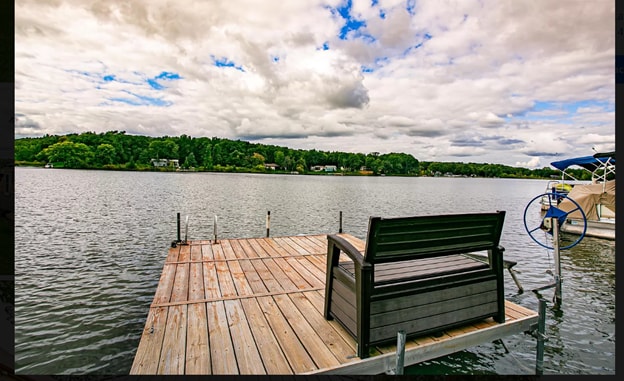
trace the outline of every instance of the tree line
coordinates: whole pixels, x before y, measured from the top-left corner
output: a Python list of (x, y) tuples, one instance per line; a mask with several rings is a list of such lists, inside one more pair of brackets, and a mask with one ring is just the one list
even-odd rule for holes
[[(334, 151), (304, 150), (215, 137), (203, 137), (195, 138), (184, 134), (178, 137), (152, 137), (127, 134), (123, 131), (111, 131), (103, 133), (85, 132), (80, 134), (52, 135), (15, 139), (15, 165), (30, 165), (43, 166), (47, 164), (64, 168), (131, 170), (186, 170), (228, 172), (252, 172), (315, 173), (312, 168), (318, 166), (336, 166), (337, 172), (348, 174), (423, 176), (447, 175), (489, 177), (546, 178), (560, 175), (559, 171), (548, 168), (530, 169), (496, 164), (443, 162), (421, 162), (409, 154), (401, 153), (380, 154), (375, 152), (365, 154)], [(161, 159), (176, 160), (179, 166), (156, 167), (153, 162)], [(266, 164), (275, 164), (273, 168)]]

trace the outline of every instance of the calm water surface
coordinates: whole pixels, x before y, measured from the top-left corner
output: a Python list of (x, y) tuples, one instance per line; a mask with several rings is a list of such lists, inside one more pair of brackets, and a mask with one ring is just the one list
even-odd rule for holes
[[(310, 176), (200, 173), (153, 173), (48, 169), (19, 167), (15, 169), (16, 187), (15, 240), (16, 277), (15, 324), (16, 374), (128, 374), (160, 275), (170, 242), (176, 238), (176, 213), (181, 213), (183, 225), (188, 215), (188, 239), (209, 239), (213, 237), (213, 217), (218, 215), (218, 233), (220, 238), (261, 237), (266, 234), (265, 215), (271, 211), (271, 236), (336, 233), (339, 226), (339, 212), (343, 211), (343, 230), (364, 239), (369, 215), (397, 216), (506, 210), (507, 215), (501, 243), (506, 249), (504, 258), (517, 261), (518, 278), (526, 291), (522, 295), (506, 272), (505, 289), (507, 299), (537, 311), (539, 298), (531, 290), (553, 282), (553, 277), (546, 271), (554, 271), (552, 252), (537, 245), (526, 234), (523, 223), (524, 206), (544, 189), (547, 181), (501, 179)], [(553, 288), (541, 291), (541, 296), (548, 301), (546, 321), (548, 340), (545, 347), (544, 374), (615, 374), (615, 242), (586, 238), (575, 247), (562, 253), (563, 303), (559, 309), (552, 304)], [(489, 343), (411, 367), (408, 372), (415, 374), (535, 374), (536, 339), (530, 336), (521, 334), (504, 338), (503, 343)], [(540, 216), (535, 216), (529, 227), (537, 226)]]

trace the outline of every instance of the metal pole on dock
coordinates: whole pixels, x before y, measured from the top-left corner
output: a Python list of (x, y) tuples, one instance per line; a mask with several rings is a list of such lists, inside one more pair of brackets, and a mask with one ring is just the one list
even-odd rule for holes
[(181, 242), (181, 238), (180, 233), (181, 233), (180, 220), (180, 214), (178, 211), (177, 216), (177, 241), (175, 242)]
[(400, 330), (397, 334), (397, 351), (396, 366), (395, 375), (404, 375), (404, 362), (405, 352), (406, 334), (404, 330)]
[(214, 226), (213, 224), (214, 230), (214, 243), (216, 244), (218, 243), (217, 234), (217, 215), (215, 215), (214, 218)]
[(543, 359), (544, 353), (545, 331), (545, 317), (546, 303), (543, 299), (539, 299), (538, 323), (537, 338), (537, 343), (536, 366), (536, 375), (543, 375)]
[(343, 214), (341, 210), (339, 213), (339, 233), (342, 233), (343, 231)]
[(267, 212), (266, 221), (266, 237), (268, 238), (270, 234), (270, 211)]
[(553, 248), (554, 252), (553, 254), (555, 262), (555, 288), (554, 303), (558, 306), (560, 306), (562, 302), (561, 271), (560, 255), (559, 240), (559, 233), (558, 218), (552, 218), (553, 230)]
[(188, 230), (188, 225), (189, 217), (187, 214), (185, 222), (185, 229), (184, 244), (187, 244)]

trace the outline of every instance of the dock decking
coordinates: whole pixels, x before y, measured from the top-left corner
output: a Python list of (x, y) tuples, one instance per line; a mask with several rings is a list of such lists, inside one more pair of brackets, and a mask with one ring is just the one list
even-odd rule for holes
[[(301, 374), (320, 373), (343, 374), (380, 374), (394, 368), (396, 345), (377, 346), (369, 359), (362, 360), (356, 356), (355, 340), (335, 321), (326, 321), (323, 316), (327, 242), (326, 235), (259, 238), (192, 241), (169, 250), (135, 357), (129, 374)], [(538, 313), (506, 301), (506, 323), (499, 324), (490, 319), (444, 332), (441, 337), (424, 336), (406, 341), (405, 366), (428, 360), (528, 330), (538, 319)], [(359, 249), (364, 250), (364, 242), (347, 234), (342, 234)]]

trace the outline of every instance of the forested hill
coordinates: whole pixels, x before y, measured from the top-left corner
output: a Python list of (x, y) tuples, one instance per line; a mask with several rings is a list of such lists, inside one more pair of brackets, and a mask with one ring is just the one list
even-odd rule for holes
[(376, 152), (364, 153), (331, 152), (315, 150), (300, 150), (277, 146), (260, 144), (214, 137), (210, 138), (205, 137), (195, 138), (185, 135), (177, 137), (152, 137), (126, 134), (123, 130), (96, 134), (92, 132), (63, 135), (49, 135), (33, 138), (20, 138), (15, 140), (15, 165), (51, 165), (55, 167), (71, 168), (134, 170), (186, 170), (230, 172), (252, 172), (319, 173), (332, 172), (348, 174), (394, 175), (415, 176), (453, 175), (458, 176), (542, 178), (558, 175), (558, 171), (547, 168), (533, 170), (496, 164), (433, 162), (420, 162), (410, 154), (400, 153), (380, 154)]

